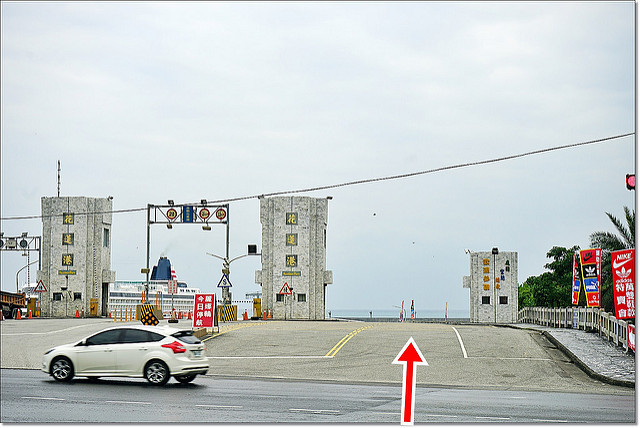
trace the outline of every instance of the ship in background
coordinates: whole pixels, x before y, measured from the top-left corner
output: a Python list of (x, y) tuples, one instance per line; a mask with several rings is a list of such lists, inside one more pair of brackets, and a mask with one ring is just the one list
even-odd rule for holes
[[(178, 293), (173, 295), (173, 306), (172, 297), (168, 292), (168, 280), (177, 280), (176, 271), (167, 257), (160, 257), (157, 265), (153, 267), (149, 284), (149, 294), (148, 299), (151, 304), (155, 304), (162, 308), (164, 318), (171, 317), (172, 306), (176, 312), (186, 313), (193, 311), (195, 294), (201, 293), (201, 289), (189, 287), (185, 282), (178, 281)], [(145, 281), (116, 281), (109, 286), (108, 310), (114, 317), (123, 310), (135, 312), (137, 305), (143, 303), (143, 296), (145, 288)]]

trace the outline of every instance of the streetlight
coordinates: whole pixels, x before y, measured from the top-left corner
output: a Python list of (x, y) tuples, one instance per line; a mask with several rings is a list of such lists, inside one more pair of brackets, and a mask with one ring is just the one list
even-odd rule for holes
[[(223, 261), (223, 266), (222, 273), (228, 277), (230, 275), (230, 271), (229, 267), (232, 262), (245, 257), (252, 255), (260, 255), (262, 254), (257, 252), (257, 246), (254, 244), (249, 244), (247, 254), (245, 254), (229, 259), (228, 256), (224, 257), (211, 253), (205, 253), (219, 259)], [(231, 296), (228, 287), (224, 287), (222, 291), (223, 305), (231, 304)]]
[(31, 262), (19, 269), (16, 274), (16, 292), (20, 292), (19, 291), (18, 277), (20, 272), (29, 266), (37, 262), (39, 262), (39, 258), (38, 260)]

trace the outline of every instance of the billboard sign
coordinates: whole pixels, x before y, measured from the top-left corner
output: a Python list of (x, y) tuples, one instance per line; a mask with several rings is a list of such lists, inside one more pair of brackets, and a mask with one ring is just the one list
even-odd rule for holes
[(573, 283), (572, 294), (572, 305), (577, 305), (578, 304), (580, 288), (581, 283), (580, 280), (580, 276), (578, 260), (578, 254), (574, 252), (574, 257), (573, 264), (574, 262), (573, 274), (573, 278), (572, 285)]
[(635, 318), (635, 249), (627, 249), (629, 250), (612, 251), (611, 256), (615, 314), (617, 319), (622, 319)]
[(596, 249), (580, 250), (581, 273), (587, 299), (587, 307), (600, 307), (600, 292), (601, 270), (600, 264), (601, 258), (601, 249)]
[(195, 328), (212, 328), (214, 324), (215, 306), (216, 305), (215, 294), (195, 294), (194, 303), (194, 308), (193, 313), (194, 313), (192, 326)]

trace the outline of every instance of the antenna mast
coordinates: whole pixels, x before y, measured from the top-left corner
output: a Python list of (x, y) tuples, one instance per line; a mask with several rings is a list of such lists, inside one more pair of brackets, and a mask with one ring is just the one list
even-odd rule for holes
[(57, 185), (58, 183), (57, 190), (57, 196), (60, 197), (60, 184), (61, 180), (60, 173), (61, 170), (60, 165), (60, 160), (58, 160), (57, 163), (58, 168), (57, 171), (57, 180), (58, 178)]

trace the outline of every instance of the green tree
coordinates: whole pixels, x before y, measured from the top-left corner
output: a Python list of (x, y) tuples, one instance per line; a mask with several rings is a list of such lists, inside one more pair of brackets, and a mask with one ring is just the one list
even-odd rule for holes
[(603, 231), (595, 232), (590, 235), (590, 245), (594, 248), (602, 248), (601, 271), (601, 307), (608, 312), (614, 312), (612, 279), (611, 256), (610, 252), (625, 249), (635, 248), (635, 210), (631, 210), (625, 206), (624, 208), (626, 224), (621, 221), (613, 215), (607, 212), (606, 214), (614, 226), (618, 234)]
[(554, 246), (547, 252), (546, 257), (553, 260), (543, 266), (549, 271), (537, 276), (529, 277), (519, 288), (519, 308), (527, 306), (562, 307), (571, 306), (573, 267), (573, 260), (575, 251), (580, 250), (578, 246), (567, 248)]

